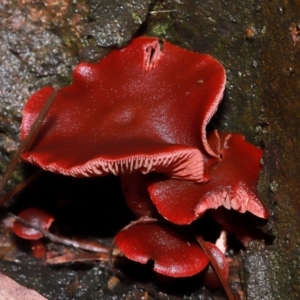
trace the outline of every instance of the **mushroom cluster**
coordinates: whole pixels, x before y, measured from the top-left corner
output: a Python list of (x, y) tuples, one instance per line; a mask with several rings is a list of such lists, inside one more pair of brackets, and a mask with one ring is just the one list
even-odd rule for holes
[[(214, 286), (215, 279), (207, 267), (209, 263), (208, 251), (215, 257), (225, 277), (229, 274), (225, 256), (214, 244), (207, 242), (204, 252), (189, 227), (207, 211), (214, 211), (221, 206), (242, 213), (249, 212), (261, 218), (268, 219), (268, 211), (257, 196), (256, 187), (261, 167), (262, 150), (250, 144), (240, 134), (212, 131), (207, 133), (207, 126), (222, 99), (226, 80), (225, 70), (219, 62), (210, 56), (188, 51), (164, 41), (149, 37), (138, 37), (127, 46), (113, 51), (98, 63), (80, 63), (74, 70), (72, 84), (58, 90), (55, 100), (31, 148), (22, 154), (22, 160), (37, 165), (47, 171), (78, 177), (88, 177), (112, 174), (120, 176), (126, 202), (137, 218), (116, 235), (115, 242), (124, 255), (131, 260), (144, 264), (150, 260), (154, 262), (154, 270), (158, 273), (173, 277), (188, 277), (199, 273), (205, 269), (208, 273), (207, 286)], [(21, 134), (25, 138), (47, 99), (53, 91), (53, 87), (45, 87), (32, 96), (25, 105)], [(226, 220), (227, 225), (230, 231), (230, 220)]]

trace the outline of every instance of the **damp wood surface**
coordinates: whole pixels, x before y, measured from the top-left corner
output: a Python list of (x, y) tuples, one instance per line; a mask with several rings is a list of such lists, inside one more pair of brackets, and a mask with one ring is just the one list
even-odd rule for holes
[[(205, 2), (189, 0), (175, 1), (122, 1), (125, 6), (122, 10), (118, 1), (91, 1), (90, 7), (83, 1), (48, 1), (56, 17), (52, 16), (40, 0), (28, 5), (26, 1), (2, 1), (0, 5), (1, 34), (0, 53), (0, 166), (2, 172), (19, 142), (19, 129), (23, 104), (31, 93), (45, 85), (62, 86), (70, 82), (72, 69), (80, 59), (97, 60), (113, 47), (124, 45), (136, 34), (156, 36), (193, 51), (210, 54), (224, 65), (227, 73), (227, 84), (224, 100), (212, 124), (217, 129), (244, 134), (248, 141), (264, 148), (264, 165), (259, 185), (259, 194), (270, 210), (270, 219), (265, 228), (276, 236), (272, 244), (266, 246), (260, 241), (253, 242), (247, 250), (239, 255), (239, 270), (247, 299), (300, 299), (300, 223), (298, 214), (300, 202), (298, 194), (300, 178), (298, 155), (300, 148), (299, 133), (300, 107), (300, 63), (299, 59), (300, 45), (300, 3), (296, 1), (242, 1), (238, 2), (215, 0)], [(37, 291), (49, 299), (100, 299), (114, 299), (123, 295), (129, 299), (144, 297), (144, 291), (134, 284), (122, 282), (111, 290), (107, 289), (107, 282), (112, 275), (106, 266), (92, 264), (67, 267), (54, 270), (31, 259), (29, 255), (18, 253), (19, 262), (4, 259), (0, 261), (1, 272)], [(38, 199), (36, 194), (24, 193), (14, 199), (10, 207), (1, 209), (3, 215), (9, 210), (16, 211), (30, 203), (55, 209), (57, 202), (66, 210), (71, 198), (70, 194), (63, 202), (58, 202), (60, 181), (50, 174), (41, 178), (44, 188), (38, 187), (35, 193), (42, 195), (43, 200)], [(98, 10), (106, 11), (108, 27), (100, 32), (101, 22), (94, 16)], [(120, 224), (106, 233), (112, 236), (126, 221), (120, 212), (113, 212), (110, 218), (119, 217)], [(212, 295), (200, 289), (198, 296), (194, 294), (189, 299), (218, 299), (219, 295)], [(7, 188), (22, 180), (22, 171), (16, 173)], [(71, 212), (70, 225), (79, 225), (77, 213)], [(87, 182), (87, 187), (91, 192), (92, 197), (102, 192)], [(97, 218), (95, 211), (109, 208), (105, 205), (96, 209), (92, 206), (90, 218)], [(99, 233), (106, 231), (105, 222), (111, 222), (104, 217)], [(105, 192), (111, 182), (116, 179), (108, 179), (103, 182)], [(43, 194), (48, 185), (54, 194)], [(67, 186), (71, 185), (68, 179), (62, 179)], [(115, 197), (120, 198), (120, 193), (115, 191)], [(82, 209), (79, 201), (76, 209)], [(31, 171), (23, 167), (25, 173)], [(49, 280), (50, 285), (42, 284)], [(118, 31), (121, 25), (123, 32)]]

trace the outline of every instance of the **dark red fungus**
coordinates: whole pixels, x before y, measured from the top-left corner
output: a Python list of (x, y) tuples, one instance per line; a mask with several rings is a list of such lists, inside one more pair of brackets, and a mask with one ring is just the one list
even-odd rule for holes
[[(31, 244), (31, 247), (34, 257), (41, 258), (45, 256), (46, 250), (45, 246), (41, 239), (44, 235), (36, 229), (23, 224), (20, 220), (16, 220), (13, 226), (13, 230), (15, 234), (24, 239), (30, 240)], [(46, 231), (49, 229), (54, 219), (51, 215), (39, 209), (35, 208), (28, 208), (21, 212), (18, 216), (19, 218), (28, 223), (28, 224)]]
[[(246, 142), (241, 134), (211, 132), (207, 138), (206, 127), (222, 99), (226, 79), (223, 66), (210, 56), (184, 50), (165, 41), (161, 42), (156, 38), (140, 37), (135, 39), (125, 48), (115, 50), (97, 64), (80, 63), (74, 70), (72, 84), (57, 91), (54, 103), (48, 113), (32, 147), (22, 155), (22, 159), (53, 172), (79, 177), (88, 176), (102, 176), (110, 173), (121, 176), (122, 184), (128, 206), (141, 219), (132, 223), (119, 232), (115, 239), (116, 244), (127, 258), (143, 264), (153, 260), (155, 272), (172, 277), (187, 277), (201, 272), (208, 264), (210, 258), (228, 294), (226, 281), (228, 270), (224, 256), (208, 243), (208, 251), (201, 236), (195, 233), (194, 239), (187, 235), (188, 228), (168, 224), (160, 215), (174, 224), (189, 224), (199, 217), (208, 209), (215, 209), (221, 206), (243, 213), (247, 211), (262, 218), (268, 218), (268, 213), (255, 192), (261, 166), (262, 150)], [(33, 123), (54, 88), (46, 87), (34, 94), (26, 103), (22, 125), (22, 139), (26, 137)], [(209, 267), (205, 276), (211, 286), (217, 285), (214, 273)], [(145, 218), (146, 215), (160, 220)]]
[[(215, 260), (219, 267), (222, 272), (222, 275), (226, 281), (228, 278), (229, 270), (228, 266), (228, 262), (225, 256), (221, 250), (215, 245), (209, 242), (205, 242), (205, 245), (208, 249)], [(218, 288), (222, 287), (222, 285), (219, 278), (211, 264), (209, 264), (205, 270), (203, 272), (203, 282), (206, 287), (211, 288)]]
[(266, 240), (271, 238), (271, 236), (266, 234), (260, 229), (254, 225), (253, 219), (251, 215), (242, 215), (237, 212), (232, 210), (228, 210), (223, 207), (219, 207), (218, 209), (214, 209), (209, 211), (209, 215), (220, 224), (228, 231), (234, 234), (237, 239), (245, 246), (243, 247), (248, 247), (249, 242), (256, 240)]
[(155, 174), (143, 175), (137, 172), (132, 174), (122, 175), (120, 176), (123, 193), (127, 204), (131, 211), (135, 214), (137, 218), (146, 217), (153, 217), (157, 218), (159, 215), (156, 208), (151, 199), (147, 190), (147, 186), (150, 182), (151, 178), (156, 178)]
[(40, 240), (32, 240), (31, 243), (31, 249), (34, 257), (37, 258), (41, 258), (45, 257), (46, 252), (46, 248), (44, 242)]
[(207, 265), (209, 261), (208, 257), (197, 243), (189, 240), (186, 235), (177, 228), (164, 223), (153, 220), (141, 220), (133, 223), (126, 227), (118, 233), (115, 240), (116, 244), (125, 256), (131, 260), (144, 264), (151, 260), (155, 261), (153, 269), (158, 273), (172, 277), (186, 277), (194, 275), (202, 271)]
[[(39, 209), (35, 208), (28, 208), (21, 212), (18, 216), (20, 218), (29, 224), (42, 229), (43, 230), (47, 231), (50, 227), (54, 219), (52, 216), (45, 212)], [(36, 240), (42, 238), (43, 234), (39, 231), (31, 227), (24, 225), (21, 221), (17, 220), (14, 222), (13, 229), (14, 233), (20, 237), (24, 239), (32, 240)]]
[(213, 165), (210, 170), (211, 181), (204, 183), (198, 183), (168, 179), (163, 180), (150, 184), (148, 188), (150, 196), (158, 211), (165, 218), (175, 224), (189, 224), (204, 213), (208, 209), (215, 209), (222, 205), (228, 209), (233, 209), (243, 213), (248, 211), (257, 216), (263, 218), (268, 218), (268, 211), (258, 197), (255, 191), (258, 181), (261, 168), (260, 160), (261, 160), (263, 151), (251, 144), (247, 143), (242, 135), (222, 132), (220, 133), (215, 132), (210, 135), (210, 139), (215, 140), (217, 133), (220, 140), (220, 157), (219, 162)]
[[(171, 177), (201, 182), (205, 179), (203, 163), (205, 156), (215, 157), (216, 155), (207, 142), (206, 127), (222, 98), (225, 85), (225, 71), (221, 64), (210, 56), (184, 50), (165, 41), (161, 43), (157, 38), (140, 37), (135, 39), (125, 48), (112, 51), (108, 56), (96, 64), (81, 63), (74, 69), (72, 85), (59, 89), (54, 103), (46, 117), (34, 144), (28, 152), (23, 153), (22, 159), (50, 171), (78, 177), (128, 173), (139, 171), (143, 173), (161, 172)], [(45, 87), (30, 98), (25, 106), (22, 127), (22, 138), (24, 139), (46, 100), (53, 91), (52, 87)]]

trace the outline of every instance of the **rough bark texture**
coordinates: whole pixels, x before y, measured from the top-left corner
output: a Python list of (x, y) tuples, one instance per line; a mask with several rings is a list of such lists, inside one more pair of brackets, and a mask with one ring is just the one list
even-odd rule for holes
[[(5, 0), (0, 3), (0, 28), (1, 32), (0, 55), (0, 161), (1, 170), (16, 148), (23, 103), (33, 91), (46, 84), (63, 85), (70, 80), (71, 70), (80, 56), (90, 60), (101, 57), (108, 47), (123, 44), (137, 33), (159, 36), (188, 49), (210, 54), (222, 62), (226, 69), (228, 78), (225, 98), (214, 122), (219, 129), (243, 133), (251, 143), (265, 147), (264, 166), (259, 186), (260, 195), (270, 209), (270, 220), (266, 226), (275, 236), (274, 243), (266, 246), (260, 241), (252, 243), (248, 249), (240, 255), (242, 277), (248, 299), (300, 299), (300, 223), (298, 213), (300, 203), (298, 194), (300, 178), (298, 156), (300, 149), (300, 102), (298, 98), (300, 94), (300, 5), (299, 1), (276, 0), (272, 1), (229, 1), (225, 0), (197, 1), (193, 0), (173, 1), (122, 1), (124, 7), (117, 1), (90, 1), (91, 8), (82, 1), (43, 1)], [(26, 284), (49, 298), (68, 299), (64, 291), (70, 283), (77, 288), (78, 274), (73, 270), (60, 269), (58, 273), (39, 274), (40, 278)], [(103, 295), (95, 292), (103, 287), (108, 275), (99, 267), (93, 267), (81, 276), (91, 283), (95, 281), (97, 288), (83, 287), (72, 296), (76, 299), (111, 299), (115, 295), (133, 297), (142, 292), (133, 286), (121, 286), (120, 290)], [(58, 287), (52, 282), (53, 288), (43, 286), (41, 278), (66, 278), (70, 280), (62, 280), (63, 290), (61, 294), (52, 292)], [(13, 276), (13, 270), (25, 271), (16, 263), (1, 262), (2, 273)], [(97, 9), (107, 18), (107, 31), (100, 31)], [(24, 285), (24, 278), (18, 273), (16, 280)], [(37, 273), (35, 263), (26, 267)], [(198, 299), (212, 299), (206, 292)], [(20, 180), (18, 173), (14, 180)]]

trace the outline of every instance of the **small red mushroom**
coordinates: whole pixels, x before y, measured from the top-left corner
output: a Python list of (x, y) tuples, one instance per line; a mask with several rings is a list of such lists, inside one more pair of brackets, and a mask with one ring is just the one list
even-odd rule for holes
[[(39, 209), (35, 208), (28, 208), (24, 210), (18, 215), (19, 218), (23, 220), (29, 224), (47, 231), (50, 227), (54, 219), (51, 215)], [(24, 225), (21, 221), (17, 220), (14, 222), (13, 229), (15, 233), (15, 234), (24, 239), (34, 240), (39, 239), (43, 237), (43, 234), (39, 231), (31, 227)]]
[(32, 227), (23, 224), (18, 218), (14, 223), (13, 228), (14, 233), (21, 238), (26, 239), (31, 241), (33, 254), (36, 258), (44, 257), (45, 253), (45, 247), (41, 240), (44, 235), (39, 231), (34, 228), (39, 228), (43, 230), (48, 231), (54, 219), (51, 215), (39, 209), (35, 208), (28, 208), (21, 212), (18, 216), (21, 220), (23, 220), (30, 225), (34, 226)]
[(202, 271), (207, 265), (209, 261), (207, 256), (196, 242), (190, 241), (186, 235), (180, 229), (165, 223), (150, 219), (143, 219), (129, 225), (119, 232), (114, 240), (116, 244), (125, 256), (131, 260), (144, 264), (150, 260), (154, 260), (154, 271), (161, 274), (172, 277), (188, 277), (196, 274)]
[(198, 183), (168, 179), (161, 180), (150, 184), (148, 188), (149, 194), (159, 213), (166, 219), (176, 224), (188, 224), (198, 218), (208, 209), (215, 209), (222, 205), (228, 209), (233, 209), (243, 213), (248, 211), (257, 216), (263, 218), (268, 218), (268, 212), (256, 193), (256, 188), (261, 168), (260, 160), (261, 160), (263, 151), (251, 144), (246, 142), (244, 137), (239, 134), (219, 133), (215, 132), (209, 136), (215, 142), (217, 133), (220, 143), (220, 161), (210, 168), (211, 181), (204, 183)]
[[(72, 84), (59, 90), (52, 106), (31, 149), (22, 155), (22, 159), (50, 171), (79, 177), (105, 175), (111, 173), (116, 175), (138, 171), (144, 174), (151, 172), (161, 172), (171, 177), (200, 182), (206, 180), (204, 172), (204, 160), (207, 155), (212, 158), (217, 155), (209, 146), (206, 136), (206, 127), (222, 98), (226, 79), (224, 69), (221, 64), (210, 56), (188, 51), (164, 41), (160, 43), (159, 39), (147, 37), (140, 37), (135, 39), (125, 48), (113, 51), (97, 64), (81, 63), (74, 70)], [(25, 105), (22, 127), (22, 138), (24, 139), (46, 100), (53, 91), (52, 87), (46, 87), (34, 94)]]

